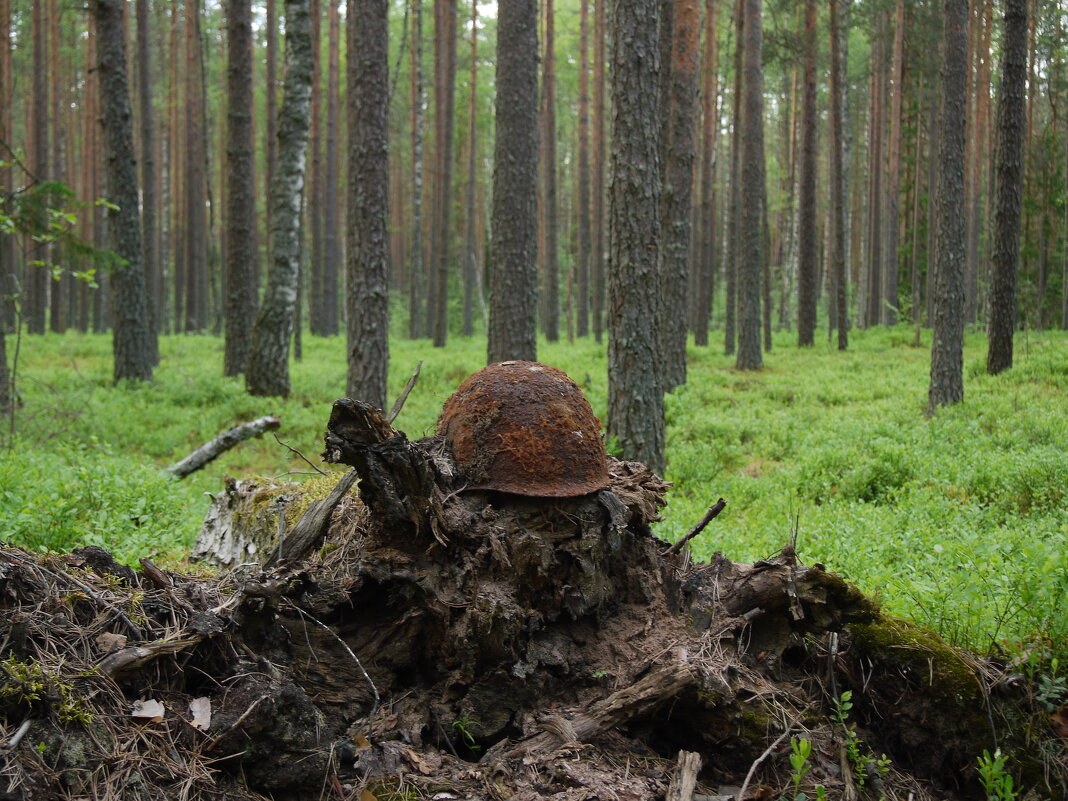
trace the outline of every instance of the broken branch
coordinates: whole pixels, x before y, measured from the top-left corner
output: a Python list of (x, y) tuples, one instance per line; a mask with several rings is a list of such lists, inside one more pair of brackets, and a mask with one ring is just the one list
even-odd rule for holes
[(720, 498), (708, 511), (700, 521), (681, 539), (667, 550), (663, 556), (670, 556), (680, 551), (687, 543), (701, 532), (707, 525), (710, 521), (720, 514), (726, 504), (725, 499)]
[(167, 468), (168, 471), (180, 479), (200, 469), (226, 451), (245, 440), (269, 430), (279, 429), (281, 420), (275, 416), (266, 416), (239, 425), (223, 433), (202, 446), (180, 461)]

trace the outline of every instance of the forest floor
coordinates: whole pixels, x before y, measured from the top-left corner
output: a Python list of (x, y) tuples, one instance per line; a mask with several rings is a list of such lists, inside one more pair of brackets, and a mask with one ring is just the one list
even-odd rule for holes
[[(655, 534), (669, 542), (681, 536), (719, 495), (731, 503), (711, 536), (695, 543), (695, 558), (708, 560), (717, 549), (735, 560), (753, 561), (774, 553), (794, 533), (801, 558), (821, 562), (877, 597), (886, 609), (935, 629), (951, 643), (1019, 660), (1063, 689), (1068, 655), (1068, 412), (1068, 334), (1024, 332), (1017, 336), (1015, 368), (994, 378), (984, 374), (985, 336), (971, 331), (965, 345), (965, 403), (925, 419), (930, 332), (916, 349), (908, 327), (851, 332), (851, 350), (841, 355), (824, 341), (802, 352), (789, 332), (778, 335), (761, 374), (738, 373), (719, 347), (689, 349), (689, 382), (667, 398), (668, 478), (674, 485)], [(273, 413), (283, 418), (278, 439), (314, 459), (321, 448), (323, 408), (344, 392), (344, 340), (305, 336), (303, 361), (292, 364), (294, 394), (287, 400), (248, 397), (240, 380), (221, 378), (222, 339), (202, 336), (163, 337), (163, 361), (150, 386), (112, 387), (109, 337), (69, 335), (26, 338), (18, 367), (21, 399), (14, 448), (0, 455), (0, 512), (9, 542), (35, 550), (100, 544), (128, 562), (148, 554), (164, 562), (182, 560), (224, 476), (306, 478), (312, 469), (271, 435), (246, 442), (180, 483), (159, 470), (238, 422)], [(398, 394), (418, 361), (424, 360), (421, 376), (397, 423), (414, 437), (432, 433), (441, 404), (463, 378), (484, 364), (485, 339), (454, 337), (445, 351), (399, 338), (392, 340), (391, 396)], [(579, 383), (602, 419), (605, 411), (605, 348), (589, 340), (540, 345), (540, 359), (563, 369)]]

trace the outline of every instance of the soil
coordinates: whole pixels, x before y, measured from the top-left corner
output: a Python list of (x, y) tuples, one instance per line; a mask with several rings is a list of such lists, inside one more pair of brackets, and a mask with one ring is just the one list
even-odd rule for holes
[[(748, 565), (718, 555), (708, 564), (692, 564), (686, 551), (673, 554), (650, 530), (669, 487), (641, 464), (609, 460), (609, 486), (576, 498), (534, 498), (489, 491), (467, 491), (440, 439), (411, 442), (386, 425), (375, 436), (340, 438), (332, 419), (334, 455), (361, 449), (360, 495), (343, 495), (320, 538), (269, 567), (244, 566), (217, 576), (163, 571), (146, 560), (133, 572), (99, 548), (47, 556), (0, 548), (0, 799), (111, 798), (435, 799), (765, 799), (823, 792), (830, 799), (984, 798), (975, 768), (979, 753), (1001, 746), (1017, 778), (1042, 798), (1066, 797), (1068, 751), (1011, 667), (951, 649), (933, 633), (889, 617), (847, 582), (817, 565), (799, 565), (789, 545), (773, 559)], [(795, 786), (790, 756), (810, 743), (803, 777)], [(136, 701), (160, 701), (155, 717), (135, 717)], [(210, 723), (191, 711), (193, 699), (208, 699)], [(215, 503), (252, 503), (248, 496), (222, 492)]]

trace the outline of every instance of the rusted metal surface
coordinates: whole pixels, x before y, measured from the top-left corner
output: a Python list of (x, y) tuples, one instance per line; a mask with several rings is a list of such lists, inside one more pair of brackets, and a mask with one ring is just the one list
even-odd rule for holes
[(487, 489), (528, 496), (551, 497), (574, 497), (604, 488), (609, 480), (604, 446), (600, 434), (600, 424), (579, 387), (561, 370), (534, 362), (506, 361), (488, 366), (468, 377), (445, 403), (438, 424), (438, 431), (451, 445), (455, 460), (470, 489)]

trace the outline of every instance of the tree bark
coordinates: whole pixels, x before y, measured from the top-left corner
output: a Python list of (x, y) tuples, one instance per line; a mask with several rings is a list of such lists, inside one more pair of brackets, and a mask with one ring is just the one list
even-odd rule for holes
[(490, 302), (488, 344), (488, 363), (511, 359), (536, 360), (536, 341), (537, 275), (535, 259), (536, 241), (537, 111), (537, 3), (533, 0), (502, 0), (498, 15), (496, 133), (494, 164), (492, 239), (490, 257)]
[(761, 344), (761, 274), (765, 251), (762, 221), (765, 193), (763, 178), (764, 143), (761, 0), (744, 0), (744, 21), (741, 180), (747, 190), (741, 198), (739, 220), (739, 240), (741, 247), (738, 260), (738, 349), (736, 363), (738, 369), (757, 370), (763, 367)]
[(336, 336), (339, 330), (339, 289), (338, 284), (340, 256), (338, 192), (339, 168), (339, 124), (340, 84), (339, 75), (340, 25), (339, 0), (329, 0), (329, 33), (326, 162), (324, 186), (324, 244), (320, 327), (323, 336)]
[(577, 336), (582, 337), (589, 335), (590, 297), (591, 226), (590, 190), (589, 77), (589, 0), (580, 0), (578, 120), (577, 233), (578, 240), (577, 263), (575, 268), (576, 282), (575, 325)]
[(544, 233), (543, 251), (544, 255), (543, 310), (542, 329), (547, 340), (553, 342), (559, 340), (559, 273), (557, 207), (556, 109), (555, 62), (554, 0), (544, 0), (545, 14), (545, 37), (542, 80), (542, 111), (541, 156), (545, 159), (540, 165), (543, 183)]
[(277, 101), (278, 92), (277, 69), (277, 33), (278, 29), (277, 0), (266, 0), (265, 36), (266, 40), (266, 74), (264, 143), (265, 163), (265, 180), (264, 193), (267, 198), (265, 228), (268, 233), (266, 244), (266, 259), (269, 270), (272, 258), (271, 250), (273, 226), (271, 216), (272, 210), (270, 201), (278, 157), (278, 124)]
[(478, 284), (477, 267), (478, 263), (476, 253), (478, 246), (476, 239), (477, 151), (477, 96), (478, 54), (477, 48), (478, 36), (478, 13), (477, 0), (472, 0), (470, 24), (470, 69), (468, 110), (467, 169), (464, 266), (463, 336), (469, 337), (473, 335), (474, 302)]
[(234, 446), (252, 437), (262, 435), (265, 431), (278, 429), (281, 425), (280, 418), (273, 416), (265, 416), (236, 426), (224, 432), (200, 447), (183, 459), (167, 468), (168, 472), (181, 479), (200, 469)]
[(201, 67), (200, 0), (185, 0), (185, 111), (187, 125), (185, 135), (185, 240), (184, 251), (185, 259), (184, 280), (185, 306), (184, 331), (199, 332), (205, 329), (208, 231), (205, 206), (207, 195), (204, 101)]
[(348, 60), (348, 100), (350, 138), (348, 225), (348, 276), (346, 301), (348, 344), (347, 396), (367, 401), (384, 410), (386, 404), (388, 361), (388, 182), (388, 0), (351, 0), (347, 21), (350, 52), (360, 56)]
[(813, 346), (816, 323), (817, 289), (817, 259), (818, 253), (816, 211), (816, 173), (818, 169), (816, 143), (817, 112), (816, 107), (816, 34), (817, 12), (815, 0), (806, 0), (805, 11), (804, 44), (805, 49), (803, 103), (801, 126), (799, 200), (799, 265), (798, 346)]
[(1021, 206), (1023, 179), (1023, 149), (1026, 103), (1027, 35), (1028, 25), (1027, 0), (1008, 0), (1005, 10), (1001, 72), (997, 111), (997, 138), (995, 154), (996, 186), (996, 201), (994, 215), (994, 236), (987, 372), (995, 375), (1013, 365), (1013, 336), (1016, 325), (1017, 308), (1016, 289), (1019, 249)]
[(637, 0), (614, 7), (611, 22), (613, 47), (611, 73), (613, 119), (609, 193), (608, 348), (608, 435), (617, 439), (624, 459), (642, 461), (658, 473), (664, 470), (664, 410), (657, 336), (661, 302), (658, 257), (661, 242), (660, 97), (659, 0)]
[(662, 298), (658, 328), (663, 392), (669, 392), (686, 381), (687, 291), (691, 261), (690, 251), (694, 154), (694, 123), (697, 93), (701, 12), (698, 0), (672, 0), (671, 31), (660, 31), (670, 35), (666, 63), (661, 64), (662, 76), (661, 87), (667, 87), (662, 132), (663, 183), (661, 205), (662, 262), (660, 272)]
[(250, 335), (256, 312), (256, 260), (255, 178), (253, 146), (252, 101), (252, 33), (250, 0), (227, 0), (228, 61), (227, 172), (226, 269), (225, 273), (226, 333), (224, 356), (224, 376), (235, 376), (243, 372), (247, 361)]
[(885, 226), (885, 273), (883, 294), (884, 302), (881, 307), (881, 319), (886, 326), (896, 325), (899, 305), (898, 292), (898, 256), (901, 146), (903, 85), (903, 63), (905, 19), (904, 0), (896, 0), (895, 23), (890, 76), (890, 98), (887, 180)]
[(964, 154), (965, 98), (968, 69), (967, 60), (968, 0), (944, 0), (944, 23), (942, 95), (943, 107), (939, 155), (940, 171), (939, 188), (940, 192), (937, 267), (934, 307), (934, 332), (932, 349), (928, 412), (933, 413), (937, 407), (963, 401), (963, 360), (965, 225), (964, 214)]
[(736, 40), (734, 57), (733, 122), (731, 134), (730, 192), (729, 199), (725, 267), (726, 276), (725, 289), (724, 354), (735, 355), (737, 339), (737, 282), (738, 274), (741, 197), (740, 183), (741, 179), (742, 73), (744, 25), (745, 21), (744, 0), (737, 0), (734, 11), (734, 27)]
[[(322, 7), (321, 0), (311, 0), (312, 84), (307, 189), (302, 228), (306, 228), (305, 244), (310, 246), (309, 258), (305, 258), (302, 263), (308, 271), (308, 317), (310, 333), (321, 334), (321, 325), (323, 293), (323, 207), (322, 110), (321, 27)], [(298, 301), (296, 328), (297, 336), (300, 336), (300, 306)]]
[[(27, 150), (29, 155), (30, 173), (29, 179), (35, 182), (46, 181), (49, 175), (48, 123), (49, 109), (47, 13), (46, 3), (41, 1), (32, 3), (31, 21), (32, 37), (32, 122)], [(48, 260), (47, 248), (44, 243), (27, 242), (29, 257), (25, 267), (23, 313), (28, 334), (44, 334), (46, 326), (46, 315), (49, 272), (45, 264), (32, 264), (31, 262)], [(45, 221), (38, 220), (39, 226), (44, 229)]]
[(304, 185), (305, 161), (310, 123), (311, 66), (310, 0), (285, 0), (285, 73), (282, 104), (279, 115), (277, 144), (278, 160), (269, 200), (271, 210), (270, 267), (265, 295), (254, 326), (246, 374), (246, 390), (253, 395), (288, 395), (290, 390), (288, 360), (297, 290), (300, 252), (300, 212)]
[(605, 250), (606, 236), (605, 204), (606, 192), (604, 163), (607, 159), (606, 148), (606, 106), (605, 99), (606, 77), (606, 34), (607, 20), (606, 5), (609, 0), (594, 0), (593, 135), (593, 145), (591, 221), (592, 226), (591, 243), (591, 277), (592, 289), (591, 310), (594, 335), (597, 344), (602, 341), (606, 278)]
[(696, 289), (692, 325), (696, 346), (708, 346), (708, 332), (713, 301), (717, 260), (716, 252), (718, 247), (716, 211), (716, 176), (718, 152), (719, 116), (718, 60), (719, 52), (717, 23), (718, 19), (719, 0), (706, 0), (703, 66), (704, 78), (702, 94), (703, 109), (700, 211), (698, 218), (700, 222), (697, 240), (699, 244), (699, 258), (694, 264), (697, 271)]
[(846, 245), (845, 183), (843, 177), (844, 104), (843, 89), (844, 67), (841, 51), (838, 9), (838, 0), (830, 0), (830, 47), (831, 55), (830, 78), (830, 139), (831, 143), (830, 176), (831, 250), (831, 263), (834, 274), (836, 298), (835, 306), (838, 350), (848, 349), (848, 330), (849, 326), (846, 257), (845, 249)]
[(115, 380), (130, 379), (149, 380), (153, 375), (142, 257), (141, 234), (135, 155), (133, 145), (133, 125), (127, 74), (124, 16), (125, 4), (119, 0), (94, 0), (92, 8), (96, 25), (100, 102), (107, 173), (108, 198), (117, 208), (109, 208), (108, 225), (112, 249), (125, 263), (112, 269), (112, 281), (114, 304), (113, 354)]
[(408, 336), (413, 339), (425, 336), (425, 269), (423, 257), (423, 187), (424, 155), (423, 145), (424, 131), (424, 91), (422, 61), (422, 0), (411, 0), (412, 28), (412, 42), (409, 72), (410, 76), (410, 121), (412, 180), (412, 230), (409, 297), (409, 317)]
[(448, 331), (448, 274), (452, 256), (453, 233), (451, 219), (452, 200), (454, 117), (455, 97), (457, 0), (435, 0), (437, 24), (435, 32), (435, 66), (437, 89), (435, 94), (436, 158), (434, 209), (434, 233), (432, 239), (432, 292), (431, 325), (434, 347), (445, 347)]
[(156, 175), (156, 146), (155, 123), (152, 101), (152, 68), (149, 0), (137, 0), (138, 95), (140, 122), (140, 140), (142, 207), (142, 243), (148, 313), (150, 355), (153, 365), (159, 365), (158, 337), (161, 281), (160, 276), (158, 211), (158, 199)]

